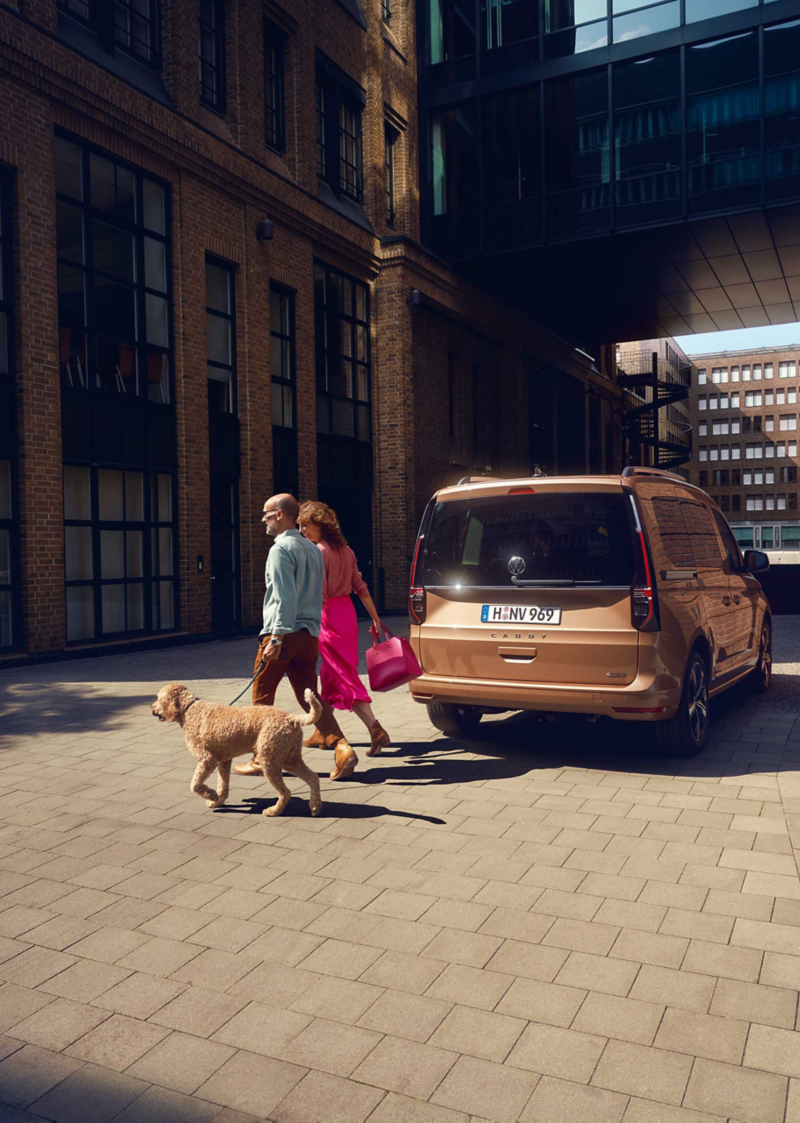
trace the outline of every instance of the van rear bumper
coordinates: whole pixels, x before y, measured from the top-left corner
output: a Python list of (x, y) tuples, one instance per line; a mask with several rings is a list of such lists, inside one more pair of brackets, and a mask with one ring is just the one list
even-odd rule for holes
[(410, 691), (415, 701), (425, 704), (436, 702), (475, 706), (489, 709), (576, 713), (605, 716), (618, 720), (659, 721), (674, 717), (680, 701), (681, 684), (668, 675), (639, 675), (632, 683), (612, 691), (596, 686), (556, 685), (445, 677), (424, 674), (410, 683)]

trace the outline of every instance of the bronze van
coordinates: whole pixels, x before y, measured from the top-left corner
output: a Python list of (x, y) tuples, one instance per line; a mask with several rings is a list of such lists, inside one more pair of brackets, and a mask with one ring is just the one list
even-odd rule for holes
[(698, 752), (709, 737), (710, 699), (746, 679), (760, 692), (770, 687), (772, 663), (771, 610), (756, 575), (769, 567), (767, 555), (749, 549), (743, 556), (723, 514), (706, 493), (665, 471), (627, 467), (620, 476), (557, 477), (511, 480), (472, 478), (436, 493), (425, 511), (415, 548), (410, 591), (411, 642), (424, 673), (409, 687), (415, 700), (427, 705), (432, 723), (449, 736), (474, 730), (484, 713), (517, 710), (600, 715), (619, 720), (653, 722), (660, 745), (674, 755)]

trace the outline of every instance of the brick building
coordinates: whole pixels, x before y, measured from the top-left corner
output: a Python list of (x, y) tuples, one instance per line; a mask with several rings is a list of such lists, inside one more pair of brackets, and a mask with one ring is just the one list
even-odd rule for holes
[(0, 8), (0, 619), (0, 658), (172, 635), (222, 635), (259, 624), (266, 542), (259, 520), (264, 497), (283, 487), (335, 505), (378, 602), (404, 609), (409, 558), (421, 511), (432, 489), (474, 472), (527, 473), (533, 460), (553, 471), (619, 467), (618, 389), (604, 372), (607, 348), (598, 348), (595, 360), (460, 278), (419, 244), (417, 85), (413, 0), (44, 0), (10, 0)]
[(777, 350), (768, 348), (693, 357), (694, 375), (689, 405), (694, 434), (694, 458), (689, 466), (691, 481), (709, 492), (727, 516), (742, 547), (792, 551), (800, 549), (800, 510), (798, 506), (798, 369), (800, 346)]

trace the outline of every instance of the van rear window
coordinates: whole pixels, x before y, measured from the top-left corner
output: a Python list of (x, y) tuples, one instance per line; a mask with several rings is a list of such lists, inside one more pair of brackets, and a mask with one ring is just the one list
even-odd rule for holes
[(512, 569), (521, 580), (554, 580), (606, 586), (629, 586), (634, 578), (635, 562), (632, 527), (623, 493), (542, 493), (458, 500), (436, 503), (426, 537), (421, 582), (430, 587), (469, 586), (512, 587)]

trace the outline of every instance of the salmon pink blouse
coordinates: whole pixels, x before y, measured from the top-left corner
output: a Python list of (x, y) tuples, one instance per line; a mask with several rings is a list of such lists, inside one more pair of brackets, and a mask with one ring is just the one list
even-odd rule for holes
[(323, 597), (323, 606), (329, 598), (349, 595), (352, 592), (361, 597), (370, 591), (359, 570), (355, 554), (348, 545), (337, 550), (324, 541), (320, 541), (317, 545), (323, 556), (324, 564)]

